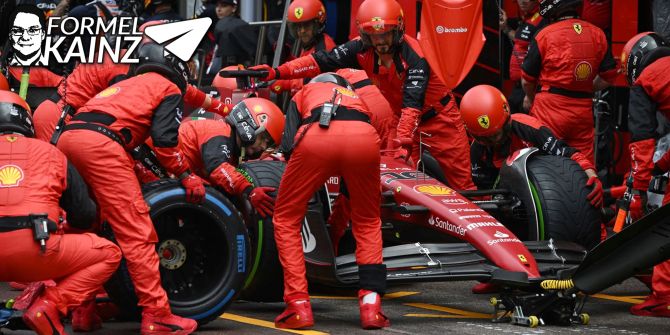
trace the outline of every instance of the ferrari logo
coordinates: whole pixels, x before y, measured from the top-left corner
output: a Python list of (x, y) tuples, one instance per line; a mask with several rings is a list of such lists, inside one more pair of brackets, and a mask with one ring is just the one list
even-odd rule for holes
[(24, 178), (24, 174), (21, 168), (15, 165), (7, 165), (0, 167), (0, 188), (17, 187)]
[(294, 12), (295, 16), (297, 19), (301, 19), (302, 15), (303, 15), (304, 11), (302, 7), (297, 7)]
[(573, 26), (574, 31), (578, 34), (581, 34), (582, 32), (582, 28), (581, 24), (577, 23), (573, 24)]
[(486, 115), (482, 115), (477, 118), (477, 120), (480, 126), (485, 129), (488, 129), (490, 125), (490, 121), (488, 116)]
[(357, 96), (354, 91), (350, 90), (346, 88), (340, 87), (336, 87), (334, 90), (343, 95), (354, 98), (357, 98)]
[(517, 255), (519, 259), (522, 263), (527, 263), (527, 261), (526, 257), (522, 254), (519, 254)]
[(15, 142), (18, 138), (15, 136), (9, 136), (5, 138), (7, 139), (6, 140), (11, 143)]
[(384, 28), (384, 24), (382, 18), (380, 17), (374, 17), (370, 20), (373, 22), (380, 22), (378, 23), (377, 23), (372, 26), (374, 30), (381, 30)]

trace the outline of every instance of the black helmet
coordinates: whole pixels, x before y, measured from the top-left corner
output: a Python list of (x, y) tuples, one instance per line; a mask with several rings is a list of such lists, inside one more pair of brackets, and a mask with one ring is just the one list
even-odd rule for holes
[(20, 96), (10, 91), (0, 91), (0, 133), (19, 133), (29, 137), (34, 137), (34, 129), (29, 106)]
[(539, 14), (546, 18), (552, 18), (556, 15), (560, 13), (563, 8), (575, 7), (583, 2), (581, 0), (540, 0), (539, 5)]
[(139, 47), (138, 54), (139, 63), (135, 65), (131, 75), (136, 75), (149, 72), (155, 72), (164, 76), (178, 86), (180, 90), (184, 93), (190, 76), (190, 69), (186, 63), (170, 53), (165, 51), (163, 46), (153, 43), (147, 43)]
[(335, 73), (331, 72), (327, 72), (318, 75), (309, 81), (309, 83), (326, 82), (333, 83), (351, 90), (353, 89), (350, 83), (346, 79), (339, 75)]
[(634, 36), (627, 42), (622, 51), (621, 59), (622, 67), (622, 71), (626, 77), (629, 85), (632, 85), (645, 67), (661, 57), (670, 56), (670, 49), (668, 43), (661, 36), (654, 32), (644, 32)]

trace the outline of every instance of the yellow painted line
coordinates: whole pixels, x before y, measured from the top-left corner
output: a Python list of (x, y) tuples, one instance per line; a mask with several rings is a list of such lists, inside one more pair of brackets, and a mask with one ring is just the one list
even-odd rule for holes
[(420, 292), (400, 291), (398, 292), (396, 292), (388, 293), (384, 295), (384, 299), (392, 299), (405, 297), (407, 296), (419, 294)]
[[(394, 292), (385, 294), (383, 298), (384, 299), (394, 299), (412, 295), (419, 294), (420, 292), (397, 291), (399, 292)], [(314, 295), (310, 296), (310, 298), (315, 299), (320, 299), (341, 300), (355, 300), (359, 299), (355, 296), (323, 296)]]
[(595, 294), (591, 296), (593, 297), (603, 299), (616, 301), (629, 303), (634, 304), (642, 303), (645, 300), (637, 298), (640, 296), (618, 296), (603, 294)]
[(409, 317), (432, 318), (440, 318), (463, 319), (490, 319), (493, 317), (489, 315), (483, 316), (468, 316), (464, 315), (444, 314), (430, 314), (414, 313), (412, 314), (406, 314), (403, 316)]
[(491, 318), (491, 314), (480, 313), (462, 310), (449, 307), (420, 303), (405, 303), (405, 305), (418, 308), (431, 310), (449, 313), (471, 318)]
[(281, 329), (275, 327), (273, 322), (257, 319), (229, 313), (225, 313), (220, 316), (220, 318), (233, 321), (242, 323), (249, 324), (261, 327), (268, 328), (291, 333), (307, 335), (328, 335), (329, 333), (322, 332), (313, 330), (303, 330)]

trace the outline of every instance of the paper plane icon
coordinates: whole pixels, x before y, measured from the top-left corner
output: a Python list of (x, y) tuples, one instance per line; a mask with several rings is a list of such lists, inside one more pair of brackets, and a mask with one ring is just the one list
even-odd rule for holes
[(145, 29), (144, 33), (158, 44), (164, 45), (165, 50), (174, 55), (183, 61), (188, 61), (192, 56), (203, 38), (207, 32), (212, 23), (211, 17), (203, 18), (182, 21), (150, 26)]

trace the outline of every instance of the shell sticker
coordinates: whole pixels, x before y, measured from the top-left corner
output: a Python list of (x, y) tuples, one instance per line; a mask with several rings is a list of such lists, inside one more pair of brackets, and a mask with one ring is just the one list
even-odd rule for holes
[(304, 9), (302, 7), (298, 7), (294, 10), (294, 14), (297, 19), (301, 19), (302, 15), (303, 17)]
[(334, 90), (343, 95), (354, 98), (357, 98), (357, 96), (355, 92), (349, 89), (342, 87), (335, 87)]
[(19, 167), (15, 165), (5, 165), (0, 168), (0, 188), (17, 187), (24, 178), (24, 174), (23, 170)]
[(451, 195), (455, 192), (449, 188), (443, 186), (437, 185), (416, 185), (418, 186), (414, 186), (414, 190), (417, 192), (425, 194), (432, 196), (438, 196)]
[(490, 125), (490, 121), (488, 116), (486, 115), (482, 115), (477, 118), (477, 121), (480, 126), (485, 129), (488, 129)]
[(576, 67), (575, 66), (574, 75), (576, 80), (578, 81), (582, 81), (589, 80), (592, 72), (592, 67), (590, 63), (585, 61), (581, 61), (583, 62), (578, 63)]
[(573, 26), (574, 31), (578, 34), (581, 34), (583, 30), (581, 24), (577, 23), (574, 23)]
[(97, 98), (104, 98), (109, 97), (115, 95), (119, 93), (121, 89), (118, 87), (109, 87), (96, 95)]

